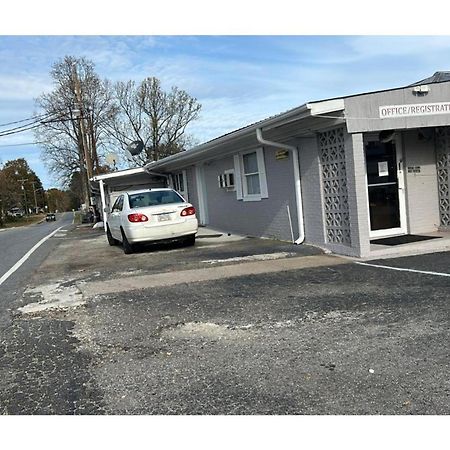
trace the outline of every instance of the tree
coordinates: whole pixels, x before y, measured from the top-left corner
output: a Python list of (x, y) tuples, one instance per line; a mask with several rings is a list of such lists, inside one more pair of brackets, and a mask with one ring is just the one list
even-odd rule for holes
[(96, 73), (93, 63), (84, 58), (66, 57), (54, 64), (51, 73), (55, 88), (49, 93), (43, 94), (36, 100), (36, 104), (46, 118), (36, 132), (36, 139), (43, 144), (42, 157), (49, 170), (55, 175), (62, 186), (69, 187), (73, 174), (79, 174), (82, 200), (89, 205), (89, 178), (94, 175), (103, 173), (110, 168), (102, 164), (102, 158), (109, 147), (119, 148), (126, 156), (125, 149), (133, 141), (142, 139), (146, 151), (132, 161), (132, 166), (141, 165), (184, 150), (194, 141), (186, 131), (187, 126), (198, 117), (201, 106), (197, 100), (184, 91), (174, 86), (168, 93), (163, 90), (160, 81), (156, 78), (147, 78), (139, 84), (133, 81), (115, 83), (114, 87), (107, 79), (102, 81)]
[(82, 183), (81, 176), (80, 172), (73, 172), (69, 185), (68, 193), (70, 198), (70, 209), (74, 209), (78, 210), (83, 202), (82, 189)]
[(54, 64), (51, 73), (55, 87), (52, 92), (42, 95), (35, 101), (38, 107), (49, 116), (36, 131), (36, 139), (43, 144), (42, 156), (49, 170), (56, 175), (59, 182), (64, 186), (68, 186), (74, 173), (80, 172), (83, 182), (83, 197), (85, 202), (89, 202), (89, 192), (88, 177), (100, 172), (100, 154), (106, 140), (106, 132), (102, 124), (107, 121), (114, 112), (111, 95), (112, 90), (108, 81), (102, 81), (96, 73), (92, 62), (84, 58), (78, 58), (68, 56)]
[(59, 212), (66, 211), (70, 208), (71, 204), (70, 197), (68, 192), (64, 191), (54, 188), (47, 190), (48, 210), (50, 212), (54, 212), (58, 211)]
[(115, 101), (115, 111), (104, 124), (110, 135), (112, 143), (118, 144), (121, 149), (125, 150), (128, 144), (135, 140), (141, 140), (144, 144), (145, 151), (135, 158), (137, 164), (142, 165), (150, 161), (155, 161), (167, 156), (177, 153), (186, 149), (193, 141), (192, 136), (186, 133), (186, 128), (190, 123), (198, 118), (201, 107), (197, 100), (184, 91), (172, 86), (171, 92), (166, 92), (161, 88), (161, 83), (157, 78), (151, 77), (144, 80), (138, 84), (134, 81), (118, 82), (114, 85)]
[(2, 200), (2, 206), (5, 212), (14, 207), (19, 207), (28, 213), (36, 207), (41, 208), (44, 206), (44, 191), (41, 181), (34, 171), (29, 166), (25, 159), (20, 158), (15, 160), (7, 161), (4, 165), (0, 172), (0, 197)]

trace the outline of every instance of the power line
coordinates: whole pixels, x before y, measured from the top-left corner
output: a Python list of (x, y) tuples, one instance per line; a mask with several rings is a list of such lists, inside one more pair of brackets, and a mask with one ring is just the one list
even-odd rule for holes
[[(17, 127), (12, 128), (5, 130), (0, 131), (0, 137), (21, 132), (30, 130), (38, 127), (42, 125), (43, 124), (41, 120), (42, 119), (39, 119), (25, 125), (21, 125)], [(48, 118), (55, 113), (50, 113), (41, 117)]]
[[(9, 135), (18, 132), (27, 131), (31, 129), (36, 128), (46, 123), (41, 119), (48, 119), (58, 113), (53, 112), (40, 116), (35, 116), (40, 118), (31, 122), (27, 124), (4, 130), (0, 131), (0, 137)], [(57, 119), (56, 120), (54, 116), (51, 121), (58, 121), (62, 119)], [(31, 121), (28, 119), (21, 122), (27, 121)]]
[(1, 131), (0, 130), (0, 135), (6, 134), (14, 131), (23, 129), (36, 124), (41, 123), (40, 121), (35, 121), (28, 124), (24, 125), (23, 125), (5, 130)]
[(34, 116), (29, 118), (11, 122), (2, 124), (0, 124), (0, 127), (17, 124), (17, 123), (21, 123), (29, 121), (36, 119), (40, 120), (47, 117), (51, 115), (53, 113), (48, 113), (46, 114)]
[(23, 128), (21, 129), (17, 129), (9, 130), (8, 132), (0, 133), (0, 137), (8, 136), (9, 135), (16, 134), (22, 132), (31, 130), (39, 127), (43, 125), (40, 123), (38, 123), (30, 126), (21, 127)]
[(5, 147), (14, 147), (21, 146), (32, 145), (45, 144), (45, 142), (30, 142), (28, 143), (10, 144), (4, 144), (0, 145), (0, 148)]

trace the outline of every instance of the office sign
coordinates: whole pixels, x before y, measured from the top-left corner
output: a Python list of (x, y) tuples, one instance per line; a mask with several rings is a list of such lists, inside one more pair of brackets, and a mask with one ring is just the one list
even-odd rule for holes
[(408, 117), (423, 116), (441, 114), (450, 114), (450, 101), (448, 102), (429, 103), (415, 104), (393, 105), (379, 106), (379, 117), (383, 119), (386, 118), (397, 118)]

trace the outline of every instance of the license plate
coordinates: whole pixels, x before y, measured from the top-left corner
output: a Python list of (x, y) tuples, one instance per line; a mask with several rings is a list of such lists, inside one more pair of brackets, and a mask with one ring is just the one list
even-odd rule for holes
[(169, 214), (160, 214), (158, 217), (158, 221), (160, 222), (169, 221), (171, 220), (171, 215)]

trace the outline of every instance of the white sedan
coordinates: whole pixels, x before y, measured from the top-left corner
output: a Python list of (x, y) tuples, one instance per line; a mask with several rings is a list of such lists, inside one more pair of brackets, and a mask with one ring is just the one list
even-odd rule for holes
[(184, 200), (182, 196), (172, 189), (166, 188), (157, 188), (124, 192), (117, 198), (111, 210), (108, 215), (106, 232), (109, 245), (116, 245), (121, 241), (125, 254), (133, 253), (133, 244), (146, 242), (180, 239), (193, 246), (198, 228), (195, 208)]

